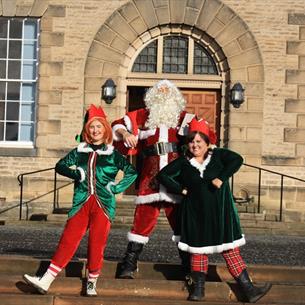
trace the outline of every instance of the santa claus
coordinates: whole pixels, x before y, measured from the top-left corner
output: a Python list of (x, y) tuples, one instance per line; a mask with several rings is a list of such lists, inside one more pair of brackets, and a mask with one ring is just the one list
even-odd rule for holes
[(186, 102), (183, 96), (176, 86), (171, 82), (167, 80), (161, 80), (147, 91), (144, 99), (146, 107), (128, 113), (121, 119), (113, 122), (114, 144), (127, 154), (141, 154), (143, 157), (143, 166), (140, 174), (138, 191), (135, 201), (136, 206), (133, 225), (131, 231), (127, 234), (128, 242), (127, 250), (126, 252), (118, 274), (119, 278), (134, 278), (134, 273), (137, 269), (137, 261), (144, 245), (148, 242), (150, 236), (156, 224), (161, 208), (163, 208), (170, 225), (175, 231), (177, 211), (177, 203), (181, 201), (181, 196), (167, 192), (165, 188), (155, 178), (158, 172), (170, 162), (178, 157), (180, 149), (181, 137), (183, 133), (181, 126), (186, 114), (184, 110)]

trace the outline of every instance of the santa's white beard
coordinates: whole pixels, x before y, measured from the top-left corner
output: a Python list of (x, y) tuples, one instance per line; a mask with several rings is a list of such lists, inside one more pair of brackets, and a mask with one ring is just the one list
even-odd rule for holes
[(163, 101), (158, 101), (158, 102), (151, 105), (149, 109), (149, 116), (146, 125), (149, 129), (152, 129), (160, 127), (163, 123), (167, 128), (174, 128), (178, 125), (181, 109), (175, 102)]
[[(150, 88), (146, 94), (144, 99), (146, 107), (149, 111), (149, 116), (146, 125), (147, 128), (152, 129), (160, 127), (162, 124), (170, 128), (175, 128), (178, 123), (180, 114), (183, 110), (185, 106), (186, 102), (180, 91), (172, 84), (168, 81), (164, 80), (156, 84), (154, 87)], [(160, 83), (165, 83), (166, 90), (161, 90), (159, 87)]]

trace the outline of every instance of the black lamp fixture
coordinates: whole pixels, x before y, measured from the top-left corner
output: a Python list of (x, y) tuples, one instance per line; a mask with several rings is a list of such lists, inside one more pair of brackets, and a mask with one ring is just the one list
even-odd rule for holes
[(106, 80), (101, 89), (102, 93), (101, 91), (102, 98), (107, 104), (111, 104), (114, 99), (115, 99), (116, 95), (116, 85), (112, 79), (111, 78)]
[(230, 91), (230, 102), (233, 106), (235, 108), (239, 108), (240, 106), (244, 101), (244, 89), (240, 83), (235, 83)]

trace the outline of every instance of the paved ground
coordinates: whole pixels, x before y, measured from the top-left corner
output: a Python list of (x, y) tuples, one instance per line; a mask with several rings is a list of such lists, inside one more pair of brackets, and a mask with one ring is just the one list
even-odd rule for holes
[[(8, 224), (4, 226), (0, 226), (0, 255), (6, 255), (10, 254), (19, 255), (27, 255), (39, 258), (51, 258), (59, 240), (63, 227), (62, 225), (50, 225), (45, 222), (39, 223), (35, 223), (29, 224), (17, 224), (19, 225)], [(305, 266), (305, 237), (280, 236), (270, 235), (246, 235), (247, 244), (241, 248), (241, 252), (245, 260), (248, 264), (267, 264), (276, 265)], [(179, 261), (175, 244), (171, 240), (171, 232), (168, 230), (157, 230), (151, 237), (150, 242), (146, 245), (140, 258), (142, 261), (163, 262), (169, 262), (178, 263)], [(121, 259), (125, 251), (127, 243), (126, 238), (127, 228), (112, 228), (105, 253), (106, 260), (113, 260), (117, 261)], [(74, 257), (82, 258), (86, 258), (86, 251), (87, 237), (85, 236), (80, 245), (80, 246)], [(210, 262), (223, 262), (221, 255), (210, 255)]]

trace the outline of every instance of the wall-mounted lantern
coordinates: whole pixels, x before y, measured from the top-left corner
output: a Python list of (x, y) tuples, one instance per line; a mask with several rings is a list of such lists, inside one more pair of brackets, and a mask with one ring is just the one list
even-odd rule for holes
[(244, 89), (240, 83), (235, 83), (230, 91), (230, 102), (233, 106), (235, 108), (239, 108), (240, 106), (244, 101)]
[(101, 88), (101, 94), (102, 98), (107, 104), (111, 104), (114, 99), (115, 99), (116, 95), (116, 86), (113, 80), (111, 79), (107, 79)]

